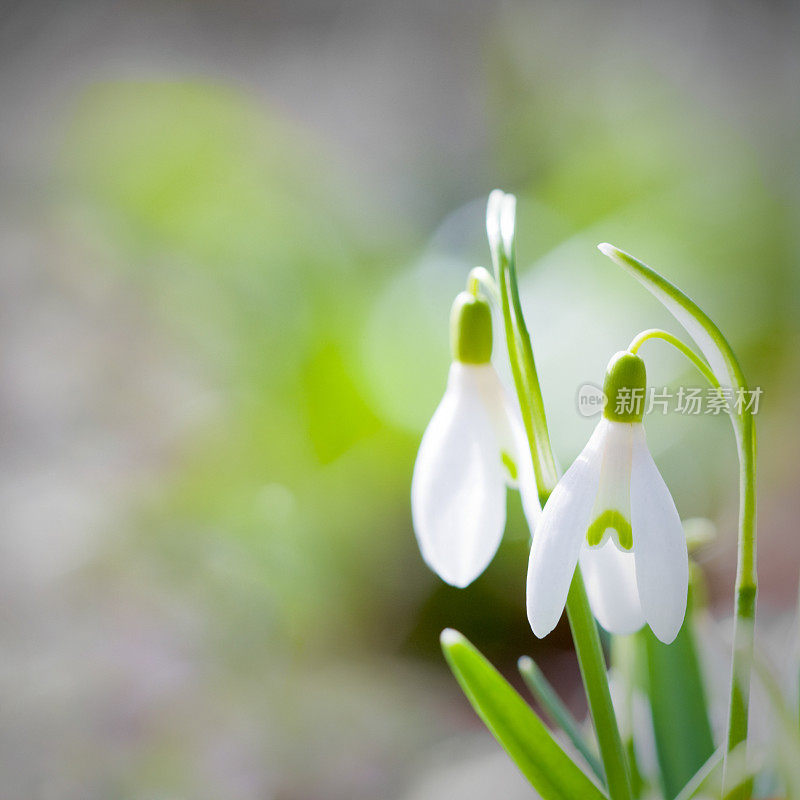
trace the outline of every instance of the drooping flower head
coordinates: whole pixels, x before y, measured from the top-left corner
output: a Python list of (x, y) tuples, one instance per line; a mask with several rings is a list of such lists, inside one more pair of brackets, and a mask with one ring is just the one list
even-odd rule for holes
[(444, 580), (457, 587), (467, 586), (482, 573), (493, 557), (501, 541), (506, 522), (506, 485), (519, 486), (525, 513), (532, 526), (540, 511), (530, 454), (518, 409), (491, 364), (492, 340), (491, 312), (488, 304), (473, 292), (462, 292), (455, 300), (451, 313), (451, 341), (453, 358), (444, 395), (423, 436), (414, 469), (411, 490), (413, 524), (424, 561)]
[(676, 637), (685, 616), (688, 585), (688, 553), (681, 522), (669, 491), (650, 454), (645, 437), (642, 406), (646, 380), (645, 362), (631, 352), (619, 352), (612, 358), (607, 369), (604, 390), (607, 400), (603, 415), (587, 445), (557, 485), (544, 508), (534, 534), (528, 572), (527, 603), (529, 621), (536, 636), (543, 637), (553, 629), (561, 616), (577, 562), (581, 568), (593, 613), (608, 632), (623, 634), (634, 632), (647, 622), (658, 638), (668, 644)]

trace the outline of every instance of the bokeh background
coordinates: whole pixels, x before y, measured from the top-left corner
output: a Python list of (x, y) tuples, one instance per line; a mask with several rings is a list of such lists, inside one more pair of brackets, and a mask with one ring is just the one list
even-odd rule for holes
[[(486, 196), (496, 186), (519, 194), (519, 254), (524, 296), (559, 458), (568, 465), (595, 424), (575, 411), (578, 385), (601, 379), (606, 360), (644, 326), (676, 327), (647, 294), (594, 249), (609, 240), (662, 270), (699, 301), (730, 336), (751, 382), (764, 390), (759, 416), (762, 619), (794, 607), (800, 558), (797, 399), (800, 388), (798, 5), (790, 2), (421, 2), (301, 1), (5, 2), (0, 6), (0, 688), (0, 793), (5, 799), (200, 798), (299, 800), (527, 797), (528, 789), (472, 713), (443, 664), (437, 634), (446, 625), (461, 629), (509, 675), (519, 654), (533, 654), (578, 715), (584, 711), (567, 629), (538, 643), (526, 625), (523, 596), (528, 534), (514, 493), (506, 540), (485, 575), (464, 592), (446, 586), (421, 563), (410, 524), (409, 482), (418, 440), (444, 388), (448, 364), (447, 309), (471, 267), (488, 261), (482, 226)], [(648, 421), (649, 439), (683, 516), (714, 520), (718, 539), (697, 555), (708, 576), (711, 610), (721, 620), (730, 614), (735, 553), (736, 463), (730, 427), (723, 418), (671, 416)], [(654, 383), (699, 382), (656, 343), (645, 352)]]

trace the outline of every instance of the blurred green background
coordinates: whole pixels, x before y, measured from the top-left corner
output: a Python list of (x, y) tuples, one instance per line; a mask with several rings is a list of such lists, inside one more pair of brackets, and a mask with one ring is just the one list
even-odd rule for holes
[[(761, 610), (765, 616), (794, 605), (800, 549), (796, 456), (800, 443), (795, 406), (800, 374), (798, 58), (795, 49), (800, 10), (796, 3), (384, 2), (131, 2), (5, 2), (0, 11), (0, 415), (0, 530), (0, 782), (3, 798), (211, 798), (277, 800), (530, 796), (524, 783), (472, 714), (440, 658), (438, 632), (456, 626), (508, 672), (522, 653), (534, 654), (578, 714), (584, 712), (567, 630), (538, 643), (526, 624), (523, 597), (528, 535), (515, 494), (502, 550), (482, 578), (464, 592), (444, 586), (420, 561), (410, 522), (409, 481), (419, 438), (443, 390), (449, 363), (447, 309), (471, 267), (489, 260), (482, 227), (486, 197), (495, 186), (518, 194), (521, 285), (559, 459), (568, 465), (594, 427), (574, 407), (580, 383), (600, 380), (608, 358), (644, 326), (676, 327), (654, 301), (594, 249), (608, 240), (659, 268), (695, 298), (730, 336), (752, 384), (759, 385)], [(728, 616), (735, 559), (736, 467), (732, 436), (724, 418), (671, 416), (649, 420), (648, 436), (683, 517), (708, 516), (718, 525), (718, 541), (702, 553), (715, 614)], [(645, 353), (653, 383), (698, 382), (673, 355), (654, 345)]]

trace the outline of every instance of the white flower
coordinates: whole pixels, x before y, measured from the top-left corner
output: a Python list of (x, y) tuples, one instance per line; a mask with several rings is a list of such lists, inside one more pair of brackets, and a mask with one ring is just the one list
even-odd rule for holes
[(636, 356), (620, 352), (609, 365), (605, 389), (609, 404), (590, 440), (549, 497), (535, 530), (528, 571), (527, 602), (529, 620), (534, 633), (541, 638), (553, 629), (561, 616), (576, 565), (579, 561), (592, 609), (602, 626), (614, 634), (631, 634), (647, 622), (659, 640), (669, 644), (677, 635), (685, 615), (688, 585), (688, 552), (680, 519), (670, 494), (649, 452), (640, 413), (615, 413), (611, 402), (616, 401), (621, 373), (625, 379), (632, 379), (631, 365), (641, 372), (630, 382), (644, 386), (644, 367)]
[[(456, 358), (450, 368), (446, 391), (423, 436), (413, 473), (411, 495), (413, 524), (424, 561), (444, 580), (457, 587), (465, 587), (480, 575), (492, 559), (501, 541), (506, 521), (506, 485), (519, 486), (525, 513), (532, 527), (540, 510), (532, 463), (524, 428), (516, 405), (488, 359), (491, 349), (489, 341), (489, 350), (482, 350), (481, 357), (466, 361)], [(455, 341), (454, 352), (464, 357), (465, 348)], [(454, 317), (461, 310), (456, 303)]]

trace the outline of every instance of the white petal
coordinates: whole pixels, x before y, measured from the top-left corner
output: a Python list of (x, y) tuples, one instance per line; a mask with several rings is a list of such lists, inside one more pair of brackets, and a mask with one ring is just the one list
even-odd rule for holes
[(502, 382), (493, 366), (490, 364), (473, 367), (470, 371), (470, 376), (474, 381), (490, 417), (497, 441), (498, 451), (507, 455), (513, 460), (517, 470), (516, 480), (510, 480), (506, 476), (506, 484), (520, 490), (523, 508), (532, 533), (541, 511), (530, 449), (518, 405), (516, 399)]
[(416, 534), (423, 557), (428, 565), (450, 584), (461, 587), (468, 585), (483, 572), (497, 550), (505, 527), (506, 501), (503, 471), (490, 418), (475, 386), (475, 378), (469, 365), (454, 363), (451, 367), (446, 392), (423, 437), (415, 465), (411, 490), (412, 514)]
[(514, 456), (516, 446), (512, 432), (509, 410), (511, 407), (510, 394), (500, 379), (492, 363), (481, 365), (468, 365), (463, 378), (465, 385), (469, 382), (469, 390), (477, 394), (480, 398), (485, 408), (494, 431), (498, 453), (505, 451), (510, 457)]
[(678, 633), (685, 615), (688, 589), (688, 557), (686, 541), (679, 515), (669, 491), (654, 462), (647, 446), (643, 426), (639, 426), (635, 434), (631, 478), (631, 513), (637, 581), (644, 616), (656, 636), (665, 643), (670, 643)]
[(640, 629), (645, 622), (639, 598), (633, 553), (623, 553), (610, 538), (597, 548), (583, 547), (580, 556), (581, 569), (593, 614), (604, 628), (610, 633), (624, 635), (632, 633)]
[(597, 493), (604, 440), (608, 430), (608, 420), (602, 419), (582, 452), (560, 480), (544, 507), (534, 534), (528, 569), (527, 586), (527, 613), (533, 632), (541, 639), (555, 627), (562, 613), (581, 547), (584, 542), (590, 514)]

